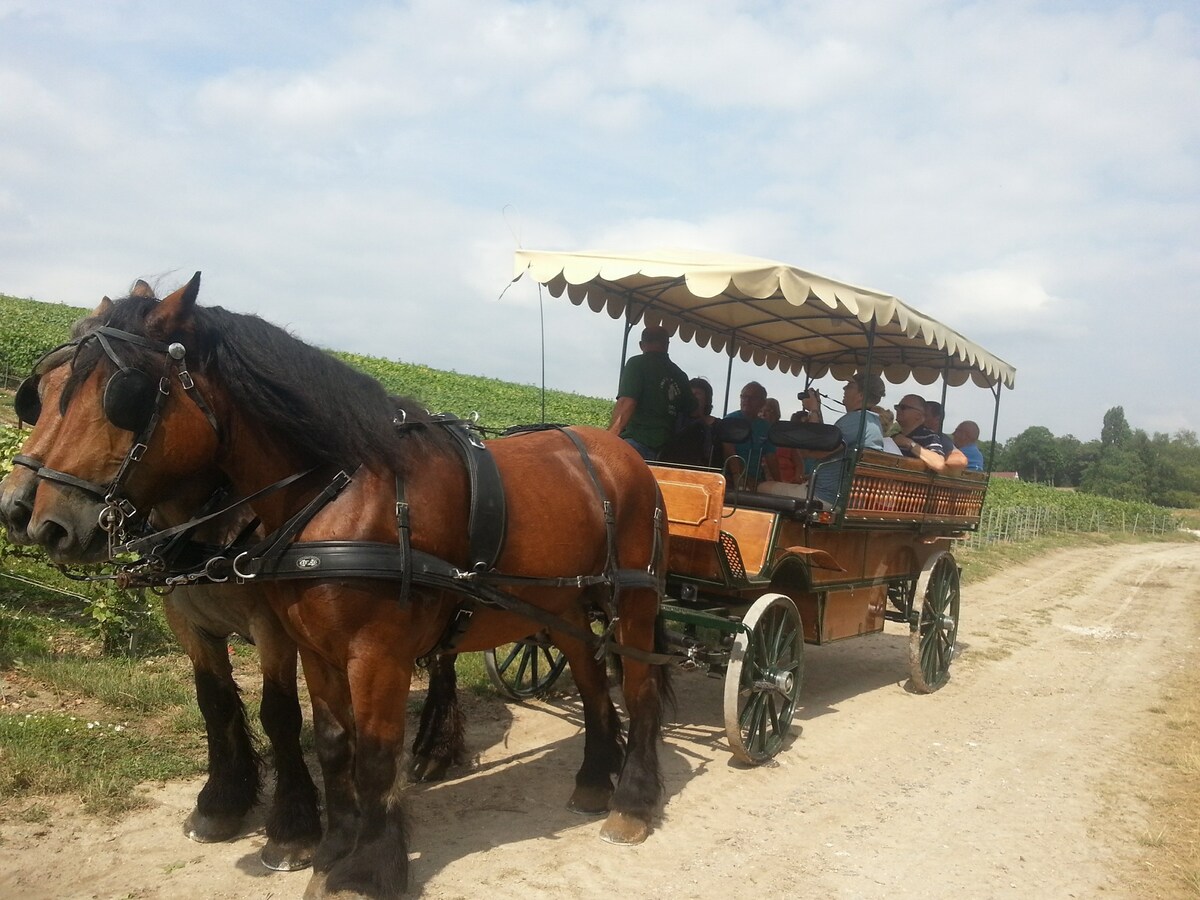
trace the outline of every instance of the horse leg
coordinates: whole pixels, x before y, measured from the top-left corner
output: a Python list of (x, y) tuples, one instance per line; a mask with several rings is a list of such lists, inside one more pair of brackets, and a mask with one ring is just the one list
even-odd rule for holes
[[(629, 732), (625, 759), (611, 803), (611, 811), (601, 830), (601, 837), (610, 843), (633, 844), (642, 842), (649, 834), (652, 818), (662, 796), (663, 784), (658, 754), (665, 702), (671, 697), (668, 668), (661, 665), (651, 665), (627, 657), (623, 663), (623, 692), (629, 717)], [(650, 599), (640, 605), (640, 609), (623, 608), (618, 626), (618, 640), (625, 645), (664, 652), (666, 644), (665, 635), (656, 615), (657, 601)], [(628, 597), (623, 597), (623, 607), (632, 607)]]
[(355, 738), (350, 707), (348, 686), (342, 673), (327, 664), (316, 654), (302, 649), (300, 653), (312, 703), (315, 741), (324, 784), (327, 828), (312, 861), (314, 873), (307, 896), (321, 883), (337, 862), (353, 850), (357, 836), (358, 802), (354, 784)]
[(300, 744), (302, 716), (297, 690), (297, 649), (276, 618), (272, 615), (255, 623), (253, 636), (260, 655), (263, 683), (260, 721), (272, 747), (275, 773), (275, 791), (266, 821), (267, 843), (262, 850), (261, 859), (266, 867), (280, 871), (292, 871), (310, 866), (322, 833), (318, 794), (303, 756)]
[[(608, 810), (613, 788), (613, 778), (620, 770), (624, 752), (620, 720), (609, 693), (605, 662), (596, 660), (593, 651), (576, 639), (552, 631), (551, 638), (567, 658), (573, 678), (578, 688), (583, 706), (585, 731), (584, 759), (576, 777), (576, 785), (567, 805), (570, 810), (589, 815), (600, 814)], [(582, 617), (581, 627), (587, 627), (586, 619)]]
[(400, 764), (403, 748), (407, 700), (411, 684), (413, 654), (405, 652), (402, 638), (380, 643), (387, 648), (374, 658), (365, 655), (348, 675), (355, 728), (354, 785), (358, 800), (357, 840), (351, 852), (334, 863), (325, 882), (328, 893), (336, 895), (338, 891), (375, 898), (395, 898), (407, 889), (408, 869), (407, 842), (400, 799), (406, 779)]
[(440, 781), (450, 767), (464, 763), (466, 759), (463, 716), (458, 700), (455, 666), (457, 654), (445, 654), (433, 657), (428, 669), (429, 685), (417, 733), (412, 746), (412, 758), (409, 768), (409, 778), (416, 782)]
[(205, 843), (227, 840), (238, 833), (246, 815), (256, 802), (259, 790), (259, 759), (251, 741), (244, 708), (233, 676), (225, 639), (200, 633), (191, 623), (184, 608), (183, 588), (180, 597), (168, 597), (164, 605), (167, 621), (192, 661), (197, 701), (205, 723), (208, 754), (208, 780), (198, 795), (195, 808), (184, 823), (184, 833), (190, 839)]

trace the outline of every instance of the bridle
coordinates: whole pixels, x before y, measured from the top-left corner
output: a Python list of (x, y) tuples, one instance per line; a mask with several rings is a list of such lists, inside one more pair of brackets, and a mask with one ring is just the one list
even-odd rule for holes
[[(16, 457), (14, 462), (36, 470), (37, 477), (74, 487), (102, 500), (104, 504), (97, 523), (109, 536), (110, 551), (128, 538), (126, 526), (139, 518), (139, 512), (132, 500), (123, 493), (124, 485), (144, 455), (159, 424), (174, 380), (178, 380), (186, 395), (197, 405), (220, 439), (221, 431), (214, 413), (199, 391), (186, 367), (186, 348), (180, 342), (164, 343), (108, 326), (100, 326), (85, 335), (51, 350), (35, 363), (32, 374), (21, 383), (14, 398), (14, 410), (21, 421), (36, 425), (42, 411), (38, 387), (42, 366), (68, 348), (73, 348), (72, 364), (84, 345), (94, 339), (117, 368), (104, 387), (103, 412), (112, 426), (134, 433), (134, 439), (113, 480), (105, 486), (47, 467), (31, 457)], [(157, 378), (140, 369), (125, 364), (112, 345), (115, 340), (165, 355), (163, 371)]]

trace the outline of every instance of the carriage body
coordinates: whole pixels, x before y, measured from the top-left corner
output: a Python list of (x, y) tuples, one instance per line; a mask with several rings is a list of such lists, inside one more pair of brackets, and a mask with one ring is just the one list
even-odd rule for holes
[[(725, 678), (725, 727), (734, 755), (753, 764), (770, 758), (785, 745), (803, 678), (803, 644), (823, 644), (881, 632), (888, 620), (909, 625), (909, 672), (915, 690), (928, 693), (944, 685), (955, 650), (959, 612), (959, 568), (952, 552), (955, 540), (978, 528), (988, 482), (986, 472), (933, 473), (918, 460), (871, 450), (850, 450), (840, 460), (818, 463), (840, 467), (836, 502), (736, 489), (722, 471), (665, 464), (651, 464), (664, 499), (670, 538), (665, 593), (661, 614), (673, 649), (689, 664)], [(632, 328), (639, 323), (661, 325), (677, 337), (723, 353), (729, 360), (725, 397), (729, 397), (734, 357), (810, 380), (828, 375), (846, 380), (858, 373), (880, 374), (893, 385), (910, 381), (947, 387), (970, 383), (991, 390), (995, 400), (994, 434), (1002, 387), (1013, 387), (1016, 370), (998, 357), (895, 297), (840, 282), (770, 260), (679, 251), (644, 253), (517, 251), (514, 276), (530, 275), (554, 295), (624, 321), (626, 350)]]

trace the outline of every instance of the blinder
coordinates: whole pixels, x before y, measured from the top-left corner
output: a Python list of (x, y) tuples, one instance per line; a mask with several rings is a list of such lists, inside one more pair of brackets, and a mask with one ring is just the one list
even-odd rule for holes
[(110, 423), (115, 427), (138, 434), (145, 428), (154, 413), (160, 391), (160, 382), (138, 368), (122, 368), (111, 376), (105, 388), (103, 398), (103, 410)]
[(36, 424), (41, 413), (42, 406), (38, 388), (40, 377), (32, 374), (20, 383), (13, 400), (13, 407), (19, 421), (31, 425)]
[[(137, 368), (121, 368), (110, 377), (103, 394), (103, 409), (106, 417), (113, 426), (137, 434), (146, 426), (154, 412), (160, 390), (160, 381)], [(14, 410), (20, 421), (32, 425), (36, 424), (43, 410), (39, 390), (40, 375), (34, 374), (23, 380), (17, 390), (13, 403)]]
[(31, 425), (36, 424), (42, 409), (39, 387), (42, 372), (54, 368), (76, 351), (81, 339), (77, 339), (58, 346), (48, 351), (34, 364), (31, 375), (21, 382), (14, 397), (13, 407), (19, 421)]

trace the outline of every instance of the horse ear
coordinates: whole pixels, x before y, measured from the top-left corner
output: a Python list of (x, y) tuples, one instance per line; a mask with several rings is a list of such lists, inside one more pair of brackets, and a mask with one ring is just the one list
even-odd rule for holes
[(97, 318), (105, 316), (111, 311), (113, 304), (109, 297), (106, 294), (95, 309), (89, 314), (88, 318)]
[(146, 322), (147, 332), (165, 339), (188, 331), (198, 294), (201, 274), (197, 271), (187, 284), (161, 300), (155, 308), (147, 315)]
[(143, 279), (138, 279), (131, 291), (130, 296), (148, 299), (155, 299), (153, 290), (149, 284)]

